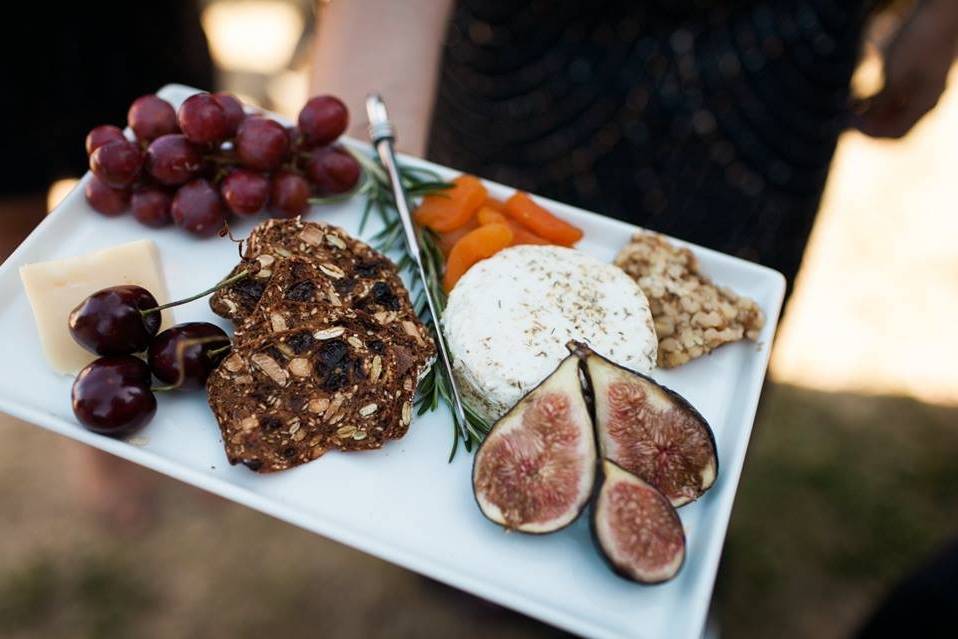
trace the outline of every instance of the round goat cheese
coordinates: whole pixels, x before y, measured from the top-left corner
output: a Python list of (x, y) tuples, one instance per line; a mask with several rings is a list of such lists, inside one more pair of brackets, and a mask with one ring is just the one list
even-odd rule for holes
[(624, 366), (648, 374), (656, 362), (657, 341), (648, 303), (639, 286), (619, 268), (572, 249), (552, 246), (526, 245), (506, 249), (472, 267), (453, 288), (442, 320), (453, 362), (453, 367), (464, 401), (492, 424), (551, 373), (569, 353), (565, 344), (572, 339), (586, 342), (593, 350)]

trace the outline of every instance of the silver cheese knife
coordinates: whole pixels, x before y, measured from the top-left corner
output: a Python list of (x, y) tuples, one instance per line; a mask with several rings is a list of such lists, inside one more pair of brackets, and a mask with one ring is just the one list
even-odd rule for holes
[(366, 100), (366, 109), (369, 122), (369, 136), (389, 177), (396, 206), (399, 213), (410, 255), (415, 263), (422, 283), (427, 303), (434, 326), (440, 355), (447, 374), (453, 402), (453, 413), (460, 431), (468, 438), (468, 431), (466, 417), (457, 383), (453, 374), (451, 361), (441, 327), (437, 304), (427, 283), (427, 278), (421, 255), (421, 250), (415, 228), (409, 211), (407, 197), (400, 178), (394, 147), (395, 131), (389, 119), (384, 100), (377, 94), (370, 94)]

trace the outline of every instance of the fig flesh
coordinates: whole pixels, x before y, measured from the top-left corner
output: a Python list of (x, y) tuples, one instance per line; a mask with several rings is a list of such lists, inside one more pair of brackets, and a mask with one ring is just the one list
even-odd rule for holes
[(592, 525), (594, 539), (600, 551), (617, 574), (633, 581), (648, 584), (661, 583), (674, 577), (683, 565), (685, 557), (685, 538), (681, 521), (668, 499), (651, 485), (606, 459), (603, 463), (603, 478), (593, 510)]
[(593, 489), (597, 456), (592, 423), (579, 380), (579, 360), (571, 355), (564, 360), (553, 373), (521, 400), (495, 424), (475, 455), (472, 480), (475, 497), (481, 511), (488, 519), (511, 530), (537, 534), (553, 532), (572, 523), (588, 503)]
[(601, 455), (654, 486), (670, 500), (673, 506), (678, 507), (696, 499), (712, 486), (718, 473), (718, 460), (714, 436), (706, 420), (684, 398), (646, 376), (620, 366), (597, 354), (584, 345), (576, 343), (573, 348), (585, 364), (593, 395), (597, 438)]

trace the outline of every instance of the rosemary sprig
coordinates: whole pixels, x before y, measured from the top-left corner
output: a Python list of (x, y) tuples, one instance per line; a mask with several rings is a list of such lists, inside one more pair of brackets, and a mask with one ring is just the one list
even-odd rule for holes
[[(446, 304), (446, 295), (442, 285), (442, 272), (444, 257), (438, 245), (438, 237), (430, 229), (416, 228), (426, 275), (426, 282), (419, 281), (415, 263), (404, 240), (402, 226), (392, 193), (388, 176), (378, 159), (350, 149), (363, 168), (363, 178), (356, 190), (347, 196), (361, 195), (365, 201), (360, 223), (360, 234), (365, 228), (372, 214), (376, 214), (383, 226), (372, 238), (373, 247), (393, 257), (399, 270), (410, 274), (412, 283), (410, 290), (415, 310), (424, 323), (437, 333), (441, 328), (432, 324), (425, 296), (425, 286), (431, 292), (441, 314)], [(442, 403), (452, 405), (450, 386), (445, 369), (439, 364), (433, 366), (420, 383), (416, 403), (418, 415), (435, 410)], [(433, 171), (424, 168), (399, 165), (399, 173), (408, 197), (414, 198), (441, 193), (452, 186)], [(453, 439), (449, 460), (453, 459), (461, 439), (467, 452), (482, 441), (489, 428), (484, 419), (465, 405), (466, 424), (459, 424), (453, 418)], [(313, 199), (312, 203), (331, 203), (333, 199)], [(337, 196), (334, 201), (342, 201), (345, 197)]]

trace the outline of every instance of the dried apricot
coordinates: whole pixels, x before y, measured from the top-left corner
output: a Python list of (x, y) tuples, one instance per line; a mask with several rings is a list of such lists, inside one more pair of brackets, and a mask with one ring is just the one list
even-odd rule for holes
[(486, 199), (487, 192), (481, 181), (476, 177), (469, 175), (461, 175), (453, 180), (453, 187), (440, 193), (426, 196), (414, 214), (415, 222), (440, 233), (451, 231), (466, 225)]
[(479, 210), (476, 215), (476, 219), (479, 225), (484, 225), (492, 223), (506, 223), (508, 218), (500, 211), (484, 205)]
[(500, 223), (492, 223), (480, 227), (468, 233), (458, 241), (451, 251), (447, 263), (443, 283), (445, 291), (448, 293), (467, 270), (477, 262), (488, 257), (509, 246), (513, 238), (513, 233), (507, 224)]
[(491, 197), (487, 197), (482, 205), (484, 206), (500, 212), (504, 211), (505, 207), (505, 203), (501, 200)]
[(537, 235), (554, 243), (565, 246), (572, 246), (583, 237), (583, 232), (578, 228), (560, 219), (539, 205), (526, 193), (518, 191), (506, 201), (504, 211), (506, 215)]
[(495, 210), (488, 206), (484, 205), (476, 214), (476, 219), (479, 225), (485, 225), (495, 223), (504, 223), (508, 225), (513, 232), (513, 239), (510, 246), (529, 244), (538, 244), (543, 245), (552, 244), (549, 241), (535, 234), (513, 220), (509, 219), (506, 215), (499, 210)]
[(466, 224), (454, 230), (438, 234), (438, 245), (444, 256), (447, 260), (452, 249), (461, 238), (471, 231), (479, 227), (479, 223), (475, 215), (468, 220)]

